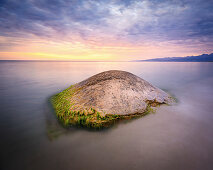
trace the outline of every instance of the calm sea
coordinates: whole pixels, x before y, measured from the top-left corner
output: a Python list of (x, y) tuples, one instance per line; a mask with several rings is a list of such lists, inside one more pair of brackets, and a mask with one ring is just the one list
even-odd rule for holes
[[(24, 62), (0, 61), (0, 68), (0, 166), (0, 170), (53, 170), (57, 169), (88, 170), (130, 170), (134, 169), (141, 170), (213, 170), (213, 63), (160, 63), (113, 62)], [(157, 109), (156, 113), (150, 114), (142, 118), (118, 124), (107, 130), (101, 131), (90, 131), (83, 129), (65, 129), (58, 123), (50, 104), (48, 100), (50, 96), (61, 91), (71, 85), (81, 81), (97, 73), (112, 69), (129, 71), (150, 82), (154, 85), (162, 89), (167, 91), (178, 99), (178, 103), (173, 106), (162, 106)]]

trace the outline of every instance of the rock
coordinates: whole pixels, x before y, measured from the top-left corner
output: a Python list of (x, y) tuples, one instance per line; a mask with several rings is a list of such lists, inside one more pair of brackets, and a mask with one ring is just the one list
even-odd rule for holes
[(115, 70), (110, 71), (102, 72), (72, 86), (58, 94), (52, 97), (52, 102), (54, 107), (57, 115), (64, 124), (70, 125), (74, 124), (79, 125), (90, 127), (100, 127), (107, 126), (113, 122), (118, 119), (129, 118), (136, 116), (145, 114), (150, 106), (155, 106), (161, 104), (171, 104), (173, 100), (170, 95), (158, 88), (153, 86), (148, 82), (140, 78), (133, 74), (128, 72)]

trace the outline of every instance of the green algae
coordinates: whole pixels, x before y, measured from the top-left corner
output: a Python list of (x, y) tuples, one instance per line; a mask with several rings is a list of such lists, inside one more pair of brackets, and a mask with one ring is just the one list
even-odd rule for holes
[(68, 127), (73, 126), (90, 128), (95, 129), (100, 129), (107, 128), (111, 126), (117, 122), (123, 120), (129, 120), (134, 118), (138, 118), (154, 112), (153, 108), (150, 106), (155, 106), (159, 105), (159, 103), (153, 102), (147, 102), (147, 106), (146, 110), (142, 113), (131, 114), (127, 115), (109, 114), (103, 114), (92, 107), (86, 110), (79, 110), (74, 107), (75, 103), (74, 101), (70, 100), (74, 94), (78, 93), (79, 89), (73, 85), (61, 92), (51, 97), (51, 102), (54, 108), (57, 117), (64, 127)]

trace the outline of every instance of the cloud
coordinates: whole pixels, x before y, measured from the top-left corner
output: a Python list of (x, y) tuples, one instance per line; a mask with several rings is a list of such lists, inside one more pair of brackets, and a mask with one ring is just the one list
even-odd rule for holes
[[(100, 1), (92, 0), (6, 0), (0, 1), (0, 36), (5, 37), (28, 38), (37, 37), (47, 39), (54, 41), (63, 41), (70, 42), (79, 39), (88, 43), (94, 44), (104, 42), (125, 42), (131, 44), (160, 43), (172, 41), (174, 43), (180, 44), (180, 42), (184, 44), (188, 41), (196, 43), (197, 42), (209, 45), (212, 44), (213, 28), (213, 0), (167, 0), (119, 0), (115, 1), (105, 0)], [(6, 45), (1, 45), (5, 48)], [(7, 41), (5, 44), (9, 45)], [(18, 43), (11, 43), (13, 45)]]

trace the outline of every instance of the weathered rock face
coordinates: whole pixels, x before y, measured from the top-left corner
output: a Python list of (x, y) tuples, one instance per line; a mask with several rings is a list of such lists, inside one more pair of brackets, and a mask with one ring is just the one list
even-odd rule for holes
[(154, 106), (158, 104), (169, 104), (173, 102), (173, 100), (167, 93), (152, 85), (146, 81), (128, 72), (115, 70), (100, 73), (89, 78), (79, 83), (72, 86), (52, 97), (52, 102), (55, 109), (56, 113), (59, 118), (64, 124), (73, 125), (80, 125), (88, 127), (102, 127), (106, 125), (112, 124), (113, 121), (119, 119), (130, 118), (147, 113), (147, 109), (150, 105)]
[(73, 101), (76, 101), (77, 104), (82, 106), (81, 110), (82, 109), (89, 107), (89, 108), (93, 107), (98, 111), (102, 113), (109, 114), (118, 114), (123, 115), (128, 114), (143, 113), (146, 109), (147, 105), (150, 103), (167, 103), (167, 104), (171, 103), (171, 97), (166, 93), (158, 88), (155, 87), (146, 81), (128, 72), (123, 71), (111, 70), (113, 71), (108, 71), (100, 73), (89, 78), (77, 84), (76, 83), (76, 87), (82, 89), (75, 95), (73, 95)]

